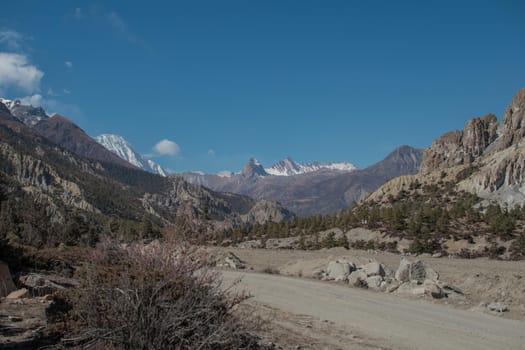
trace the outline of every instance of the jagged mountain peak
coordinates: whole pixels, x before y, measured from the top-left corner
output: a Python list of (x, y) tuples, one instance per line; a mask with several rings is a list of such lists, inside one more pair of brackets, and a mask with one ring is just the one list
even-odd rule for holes
[(125, 139), (121, 136), (113, 134), (102, 134), (94, 138), (97, 142), (116, 155), (143, 170), (164, 176), (167, 176), (163, 168), (151, 160), (147, 159), (134, 150), (133, 146)]
[(19, 100), (12, 100), (0, 98), (0, 102), (4, 104), (8, 108), (12, 115), (21, 121), (25, 124), (29, 126), (33, 126), (42, 120), (50, 118), (42, 107), (29, 105), (25, 105)]
[(295, 161), (290, 157), (286, 157), (286, 158), (274, 164), (272, 167), (265, 169), (268, 174), (276, 176), (292, 176), (297, 175), (323, 170), (345, 171), (349, 172), (352, 171), (357, 170), (357, 167), (351, 163), (347, 162), (339, 162), (325, 163), (317, 161), (309, 163), (299, 163)]
[(260, 177), (267, 176), (268, 174), (258, 160), (254, 158), (250, 158), (246, 164), (243, 168), (240, 174), (244, 177), (252, 178), (253, 177)]

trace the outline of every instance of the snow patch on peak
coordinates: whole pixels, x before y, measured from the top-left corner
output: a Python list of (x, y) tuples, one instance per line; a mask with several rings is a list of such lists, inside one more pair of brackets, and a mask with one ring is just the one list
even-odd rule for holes
[(143, 170), (157, 174), (162, 176), (166, 176), (166, 173), (162, 167), (151, 160), (147, 159), (134, 150), (131, 144), (121, 136), (112, 134), (103, 134), (94, 138), (97, 142), (116, 155)]
[(221, 172), (217, 173), (217, 176), (224, 178), (229, 178), (233, 176), (234, 174), (234, 173), (230, 171), (225, 170), (223, 171), (219, 171)]
[(351, 163), (347, 162), (336, 162), (328, 163), (316, 162), (301, 164), (303, 163), (298, 163), (289, 157), (286, 158), (278, 162), (271, 167), (264, 170), (269, 174), (276, 176), (291, 176), (303, 174), (317, 171), (321, 170), (325, 170), (342, 171), (349, 172), (357, 170), (357, 167)]

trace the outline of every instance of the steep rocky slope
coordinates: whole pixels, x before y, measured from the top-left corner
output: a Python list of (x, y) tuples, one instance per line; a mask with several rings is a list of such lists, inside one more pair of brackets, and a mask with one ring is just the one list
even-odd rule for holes
[(48, 139), (81, 156), (97, 160), (115, 163), (127, 167), (135, 167), (135, 166), (119, 157), (108, 150), (86, 134), (82, 129), (66, 118), (60, 115), (54, 115), (53, 117), (41, 120), (32, 128)]
[[(37, 236), (43, 232), (50, 235), (68, 225), (68, 221), (73, 217), (80, 219), (75, 225), (84, 225), (100, 233), (104, 229), (100, 225), (112, 218), (137, 222), (142, 220), (146, 214), (161, 224), (176, 224), (179, 228), (194, 232), (198, 227), (201, 233), (218, 226), (223, 227), (258, 221), (287, 219), (293, 215), (275, 202), (260, 202), (240, 195), (216, 193), (200, 186), (192, 185), (179, 178), (166, 178), (112, 161), (99, 161), (81, 156), (42, 136), (37, 130), (26, 126), (11, 115), (8, 109), (0, 102), (0, 201), (2, 205), (2, 214), (0, 218), (3, 228), (15, 234)], [(47, 242), (49, 237), (39, 237), (41, 243)]]
[(525, 89), (521, 89), (514, 97), (505, 112), (500, 124), (494, 115), (490, 114), (486, 116), (469, 120), (462, 131), (453, 131), (445, 134), (433, 142), (429, 149), (425, 151), (420, 171), (417, 175), (398, 178), (387, 183), (371, 196), (369, 200), (383, 200), (389, 195), (395, 195), (401, 191), (406, 190), (414, 183), (434, 184), (438, 182), (451, 181), (458, 191), (464, 190), (501, 205), (513, 207), (525, 204), (525, 187), (524, 183), (525, 165)]

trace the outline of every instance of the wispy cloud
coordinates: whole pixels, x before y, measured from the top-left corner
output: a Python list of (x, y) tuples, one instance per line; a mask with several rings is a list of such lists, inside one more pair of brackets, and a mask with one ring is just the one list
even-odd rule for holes
[(28, 57), (22, 54), (12, 53), (0, 52), (0, 94), (12, 88), (28, 93), (38, 92), (40, 89), (40, 83), (44, 73), (34, 65), (29, 62)]
[(207, 153), (209, 156), (214, 157), (216, 154), (214, 150), (213, 149), (209, 149)]
[(48, 88), (47, 93), (47, 95), (56, 97), (60, 95), (56, 93), (52, 88)]
[(66, 67), (70, 69), (73, 67), (73, 63), (70, 61), (66, 61), (64, 62)]
[(144, 40), (134, 33), (125, 19), (118, 13), (114, 11), (107, 11), (95, 6), (93, 6), (86, 11), (81, 8), (75, 8), (73, 18), (79, 21), (88, 20), (109, 26), (115, 35), (131, 43), (147, 49), (148, 48)]
[(77, 7), (74, 12), (73, 17), (78, 20), (82, 19), (84, 15), (82, 9)]
[(154, 150), (157, 154), (161, 156), (165, 155), (172, 156), (178, 155), (180, 152), (180, 148), (175, 142), (165, 139), (159, 142), (154, 146)]
[(67, 89), (64, 88), (62, 91), (63, 91), (63, 93), (68, 95), (71, 94), (71, 91)]
[(17, 50), (21, 48), (24, 39), (23, 35), (13, 30), (6, 29), (2, 29), (1, 31), (0, 29), (0, 44), (4, 45), (10, 50)]

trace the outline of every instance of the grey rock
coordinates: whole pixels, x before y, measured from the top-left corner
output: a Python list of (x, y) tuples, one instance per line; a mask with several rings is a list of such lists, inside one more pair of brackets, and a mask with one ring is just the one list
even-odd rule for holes
[(349, 275), (348, 280), (349, 284), (354, 287), (366, 287), (367, 285), (367, 281), (366, 283), (367, 278), (367, 274), (362, 270), (357, 270), (355, 271), (354, 271)]
[(417, 281), (417, 283), (423, 283), (426, 278), (426, 271), (424, 263), (420, 260), (416, 260), (410, 264), (410, 270), (409, 279), (412, 281)]
[(230, 252), (228, 256), (225, 259), (225, 261), (228, 265), (230, 267), (233, 269), (244, 269), (245, 267), (245, 263), (239, 258), (234, 254)]
[(505, 304), (498, 302), (495, 302), (488, 304), (487, 307), (489, 310), (499, 312), (504, 312), (508, 311), (508, 306)]
[(373, 276), (385, 276), (385, 272), (383, 267), (379, 262), (375, 261), (374, 261), (364, 265), (363, 269), (366, 273), (368, 277)]
[(376, 276), (372, 276), (367, 278), (366, 281), (368, 287), (372, 289), (379, 290), (383, 281), (383, 279), (381, 276), (377, 275)]
[(348, 277), (353, 270), (353, 266), (349, 262), (343, 261), (330, 261), (327, 268), (327, 279), (331, 280), (340, 281), (344, 281), (348, 279)]
[(425, 294), (430, 296), (434, 298), (442, 298), (446, 296), (444, 292), (437, 284), (430, 280), (425, 280), (424, 286), (425, 290)]
[(410, 270), (411, 262), (407, 259), (403, 257), (400, 262), (400, 264), (396, 272), (395, 273), (395, 279), (401, 282), (405, 282), (409, 281), (410, 277)]
[(325, 275), (325, 271), (324, 270), (319, 268), (312, 271), (312, 278), (318, 279), (322, 279)]
[(9, 295), (7, 295), (6, 299), (17, 299), (24, 298), (29, 296), (29, 292), (28, 289), (24, 288), (11, 292)]
[(425, 270), (425, 278), (434, 282), (437, 282), (439, 279), (439, 275), (436, 271), (429, 267), (426, 267)]

